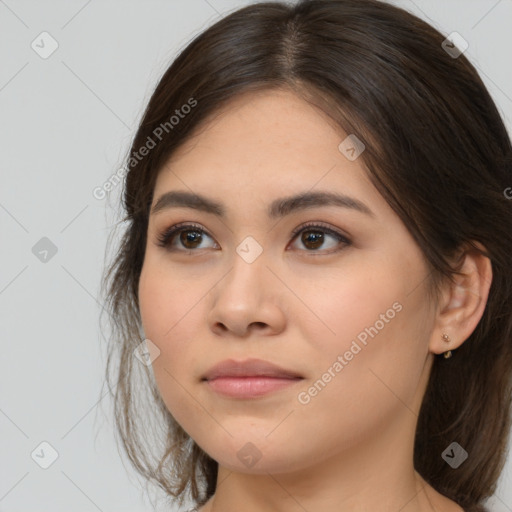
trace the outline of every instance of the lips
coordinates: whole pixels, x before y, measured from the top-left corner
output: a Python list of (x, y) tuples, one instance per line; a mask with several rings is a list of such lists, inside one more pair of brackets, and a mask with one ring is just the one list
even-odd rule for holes
[(285, 379), (300, 379), (304, 377), (298, 373), (299, 372), (281, 367), (271, 362), (259, 359), (249, 359), (242, 361), (237, 361), (232, 359), (228, 359), (221, 362), (210, 368), (205, 374), (202, 379), (208, 381), (223, 377), (269, 377)]

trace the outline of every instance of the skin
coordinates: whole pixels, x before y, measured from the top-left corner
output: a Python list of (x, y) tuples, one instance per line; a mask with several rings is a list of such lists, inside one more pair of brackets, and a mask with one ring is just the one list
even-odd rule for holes
[[(433, 304), (426, 295), (429, 272), (424, 256), (402, 222), (366, 177), (362, 157), (350, 162), (337, 147), (347, 136), (319, 110), (286, 90), (276, 90), (240, 95), (173, 154), (156, 181), (153, 203), (164, 193), (172, 190), (193, 191), (225, 204), (227, 218), (185, 207), (170, 208), (150, 216), (145, 257), (139, 285), (140, 310), (145, 334), (161, 351), (152, 364), (161, 396), (172, 415), (203, 450), (220, 464), (216, 494), (201, 508), (201, 512), (238, 512), (242, 503), (244, 512), (355, 511), (462, 511), (460, 507), (427, 484), (413, 468), (413, 447), (417, 418), (435, 354), (459, 347), (474, 330), (483, 313), (492, 276), (489, 260), (473, 253), (462, 254), (464, 277), (444, 288), (438, 303)], [(212, 365), (228, 358), (242, 359), (258, 357), (302, 374), (304, 381), (257, 399), (234, 399), (215, 394), (201, 378)], [(357, 198), (372, 209), (374, 217), (346, 208), (326, 205), (291, 213), (279, 220), (267, 218), (267, 208), (272, 200), (301, 192), (330, 190)], [(372, 325), (397, 302), (403, 307), (354, 357), (306, 404), (299, 403), (298, 394), (309, 389), (349, 348), (360, 332)], [(173, 242), (174, 252), (157, 245), (157, 237), (167, 228), (182, 221), (198, 224), (206, 231), (201, 243), (184, 247), (178, 233)], [(291, 237), (292, 230), (309, 221), (319, 222), (339, 231), (352, 242), (348, 245), (327, 234), (318, 249), (304, 236)], [(250, 264), (235, 251), (247, 236), (252, 236), (264, 251)], [(250, 468), (237, 457), (237, 452), (250, 441), (262, 457)], [(451, 336), (449, 345), (441, 338), (442, 332)]]

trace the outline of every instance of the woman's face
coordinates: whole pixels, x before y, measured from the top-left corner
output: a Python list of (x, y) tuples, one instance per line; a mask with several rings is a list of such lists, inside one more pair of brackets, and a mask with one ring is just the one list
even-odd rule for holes
[[(429, 274), (423, 255), (401, 221), (372, 185), (354, 148), (346, 136), (315, 108), (287, 91), (269, 91), (239, 97), (213, 122), (175, 153), (156, 180), (152, 208), (168, 191), (192, 194), (218, 204), (223, 213), (169, 202), (150, 216), (146, 252), (138, 289), (144, 334), (161, 352), (153, 362), (153, 370), (162, 398), (173, 416), (204, 451), (229, 470), (257, 473), (295, 471), (354, 453), (347, 450), (366, 443), (369, 457), (376, 456), (377, 445), (394, 441), (410, 449), (418, 412), (430, 369), (429, 341), (434, 319), (426, 293)], [(219, 393), (203, 378), (212, 366), (227, 359), (241, 361), (255, 357), (291, 370), (302, 377), (279, 389), (256, 396), (229, 396)], [(291, 196), (334, 194), (351, 198), (343, 203), (300, 199), (288, 203)], [(166, 248), (157, 241), (167, 229), (179, 223), (196, 225), (168, 239)]]

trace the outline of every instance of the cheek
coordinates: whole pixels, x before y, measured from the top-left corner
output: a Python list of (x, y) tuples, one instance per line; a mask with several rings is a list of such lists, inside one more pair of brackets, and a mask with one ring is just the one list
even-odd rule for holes
[(141, 318), (145, 337), (153, 342), (160, 349), (160, 355), (152, 362), (152, 368), (162, 399), (171, 413), (178, 420), (191, 405), (191, 401), (185, 389), (196, 376), (191, 373), (197, 366), (196, 355), (189, 349), (197, 337), (197, 328), (204, 320), (200, 299), (204, 292), (189, 286), (175, 275), (158, 271), (149, 258), (142, 269), (139, 285), (139, 301)]
[[(365, 299), (363, 295), (337, 296), (343, 309), (332, 308), (331, 325), (338, 335), (323, 339), (323, 351), (319, 340), (315, 351), (317, 362), (306, 385), (299, 390), (300, 395), (295, 397), (295, 421), (301, 437), (320, 428), (329, 433), (325, 437), (331, 441), (317, 441), (329, 444), (328, 449), (335, 450), (352, 446), (381, 432), (400, 417), (412, 415), (425, 362), (426, 333), (419, 327), (423, 322), (423, 312), (417, 308), (412, 296), (405, 297), (396, 286), (385, 294), (370, 295)], [(324, 315), (331, 312), (323, 308)], [(380, 320), (380, 314), (384, 315), (385, 320)]]
[(330, 269), (327, 273), (324, 269), (308, 272), (307, 276), (300, 278), (289, 276), (289, 281), (294, 283), (294, 292), (307, 306), (307, 310), (301, 305), (304, 319), (302, 327), (308, 331), (303, 334), (305, 338), (316, 345), (315, 349), (337, 353), (340, 349), (349, 350), (351, 341), (358, 336), (362, 343), (370, 336), (367, 330), (376, 325), (378, 333), (389, 331), (389, 324), (396, 323), (401, 315), (400, 310), (405, 306), (407, 283), (411, 282), (411, 273), (407, 276), (396, 272), (400, 264), (387, 262), (381, 257), (376, 257), (375, 252), (362, 257), (358, 254), (345, 260), (343, 267)]
[(189, 314), (193, 312), (193, 307), (198, 299), (198, 291), (184, 280), (173, 272), (158, 270), (165, 266), (149, 253), (142, 269), (138, 289), (141, 318), (146, 336), (151, 339), (152, 336), (165, 344), (165, 339), (171, 339), (190, 322)]
[[(426, 270), (419, 260), (413, 265), (398, 256), (384, 261), (362, 261), (358, 271), (354, 265), (351, 272), (340, 276), (333, 272), (329, 281), (321, 282), (314, 290), (307, 293), (308, 305), (316, 315), (308, 315), (314, 320), (303, 323), (304, 335), (314, 352), (322, 355), (314, 366), (312, 378), (313, 383), (319, 381), (317, 386), (304, 398), (324, 403), (343, 401), (356, 415), (361, 403), (370, 402), (376, 410), (402, 400), (406, 403), (412, 401), (425, 361), (430, 328), (425, 285)], [(312, 397), (322, 395), (319, 399)]]

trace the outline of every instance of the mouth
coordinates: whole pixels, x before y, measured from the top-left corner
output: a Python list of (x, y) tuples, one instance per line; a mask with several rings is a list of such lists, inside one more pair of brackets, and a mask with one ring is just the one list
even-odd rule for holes
[(249, 359), (242, 361), (237, 361), (232, 359), (228, 359), (221, 362), (210, 368), (203, 377), (202, 380), (211, 380), (222, 377), (269, 377), (286, 379), (295, 378), (302, 378), (302, 375), (296, 371), (284, 368), (268, 361), (257, 359)]
[(222, 395), (234, 398), (255, 398), (293, 386), (305, 379), (299, 372), (282, 367), (270, 362), (259, 359), (248, 359), (240, 362), (229, 358), (215, 365), (200, 379), (206, 383), (211, 390)]
[(217, 393), (231, 398), (248, 399), (260, 397), (290, 387), (303, 380), (301, 377), (280, 377), (258, 376), (233, 377), (226, 376), (219, 377), (205, 381), (210, 389)]

